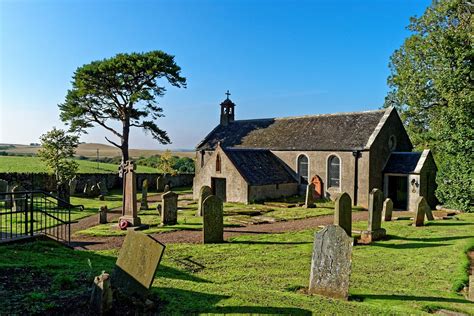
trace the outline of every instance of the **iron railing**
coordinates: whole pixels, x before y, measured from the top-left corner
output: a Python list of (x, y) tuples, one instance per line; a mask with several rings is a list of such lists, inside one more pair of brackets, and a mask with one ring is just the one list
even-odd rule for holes
[(4, 192), (0, 193), (0, 242), (3, 241), (13, 240), (25, 237), (39, 235), (43, 234), (62, 242), (70, 243), (71, 233), (71, 210), (76, 208), (83, 209), (82, 205), (75, 206), (48, 193), (43, 191), (23, 191), (21, 192)]

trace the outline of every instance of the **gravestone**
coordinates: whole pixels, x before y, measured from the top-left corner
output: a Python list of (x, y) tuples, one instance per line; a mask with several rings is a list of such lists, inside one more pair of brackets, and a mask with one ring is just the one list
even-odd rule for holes
[(315, 185), (313, 183), (309, 183), (311, 184), (308, 184), (306, 190), (305, 207), (308, 208), (314, 208), (316, 205), (314, 203), (315, 198), (314, 200)]
[(140, 207), (140, 210), (146, 210), (149, 208), (148, 205), (147, 197), (148, 189), (148, 181), (146, 178), (142, 183), (142, 195)]
[(369, 212), (368, 229), (362, 232), (359, 242), (363, 244), (369, 244), (373, 241), (380, 240), (386, 236), (386, 230), (381, 227), (382, 218), (383, 200), (383, 194), (381, 190), (375, 188), (370, 192), (369, 197)]
[(206, 198), (203, 203), (203, 244), (212, 243), (220, 243), (224, 241), (223, 234), (223, 202), (218, 196), (211, 195)]
[(424, 220), (426, 213), (426, 212), (428, 208), (430, 212), (431, 211), (430, 207), (424, 198), (425, 197), (420, 196), (417, 200), (416, 205), (414, 221), (413, 225), (418, 227), (420, 226), (424, 226)]
[(329, 225), (316, 234), (313, 249), (310, 277), (309, 293), (321, 295), (332, 298), (348, 299), (349, 286), (349, 282), (351, 271), (351, 262), (353, 239), (347, 235), (346, 231), (337, 225)]
[(106, 224), (107, 222), (107, 214), (108, 210), (107, 206), (101, 206), (99, 209), (99, 224)]
[(91, 185), (88, 180), (84, 185), (83, 194), (87, 197), (89, 197), (91, 193), (90, 194), (91, 190)]
[(27, 210), (27, 198), (26, 194), (18, 194), (18, 191), (19, 192), (23, 192), (26, 190), (20, 185), (16, 185), (12, 187), (12, 191), (13, 193), (17, 193), (13, 195), (13, 206), (14, 210), (18, 212), (22, 212)]
[(100, 182), (98, 183), (98, 187), (101, 195), (105, 195), (104, 196), (108, 194), (107, 184), (105, 178), (101, 178)]
[(100, 188), (98, 183), (97, 183), (93, 185), (92, 184), (90, 191), (90, 196), (93, 197), (98, 197), (100, 194)]
[(392, 219), (393, 207), (393, 203), (391, 199), (390, 198), (386, 198), (383, 204), (382, 217), (383, 221), (391, 221)]
[(171, 190), (171, 186), (168, 184), (167, 183), (164, 187), (164, 191), (162, 192), (166, 192), (165, 193), (170, 191)]
[(199, 193), (198, 208), (196, 216), (202, 216), (202, 204), (207, 197), (211, 195), (212, 195), (212, 191), (211, 187), (204, 185), (206, 186), (202, 186)]
[(76, 191), (77, 185), (78, 182), (76, 177), (75, 176), (70, 180), (69, 181), (69, 189), (70, 195), (74, 195)]
[(157, 192), (164, 192), (165, 182), (165, 176), (163, 175), (159, 175), (161, 176), (158, 176), (156, 183), (157, 188)]
[(113, 287), (120, 290), (123, 294), (133, 296), (137, 295), (144, 299), (147, 297), (149, 288), (151, 287), (157, 268), (161, 260), (165, 246), (150, 236), (133, 230), (129, 230), (122, 245), (111, 280)]
[[(4, 180), (0, 179), (0, 201), (5, 201), (5, 202), (9, 200), (9, 196), (5, 194), (1, 194), (4, 193), (8, 193), (8, 182)], [(10, 208), (6, 206), (4, 206), (7, 208)]]
[(314, 183), (315, 191), (315, 200), (324, 198), (324, 186), (321, 178), (317, 175), (316, 175), (312, 177), (311, 182), (313, 185)]
[(122, 170), (121, 170), (123, 178), (123, 196), (122, 215), (119, 220), (119, 223), (126, 221), (131, 226), (141, 226), (141, 221), (137, 214), (136, 184), (136, 178), (135, 171), (136, 167), (133, 161), (128, 160), (123, 166)]
[(430, 206), (424, 197), (423, 200), (423, 205), (425, 213), (426, 219), (429, 220), (435, 220)]
[(90, 309), (94, 314), (99, 315), (103, 315), (110, 311), (112, 307), (113, 297), (113, 293), (110, 282), (110, 277), (108, 273), (103, 272), (100, 276), (96, 276), (94, 279), (93, 287), (90, 300)]
[(161, 213), (162, 221), (162, 225), (176, 225), (177, 223), (177, 213), (178, 195), (172, 191), (168, 191), (162, 195), (162, 209)]
[(162, 207), (161, 203), (158, 203), (156, 207), (156, 209), (159, 217), (160, 216), (161, 218), (162, 211)]
[(344, 229), (348, 236), (351, 236), (352, 230), (352, 202), (350, 196), (345, 192), (336, 197), (335, 203), (334, 225), (337, 225)]

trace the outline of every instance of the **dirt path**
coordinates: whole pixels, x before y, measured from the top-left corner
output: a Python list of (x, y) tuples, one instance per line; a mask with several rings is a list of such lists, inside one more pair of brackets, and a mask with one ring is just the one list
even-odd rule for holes
[[(280, 222), (231, 228), (225, 228), (224, 233), (225, 240), (237, 236), (249, 234), (267, 234), (297, 231), (313, 228), (317, 228), (318, 226), (332, 224), (334, 217), (333, 215), (326, 215), (313, 218), (304, 219)], [(72, 242), (72, 246), (77, 249), (88, 250), (99, 250), (119, 248), (123, 242), (124, 236), (106, 237), (74, 236)], [(156, 239), (165, 244), (172, 243), (200, 243), (202, 239), (202, 231), (183, 231), (166, 232), (151, 235)], [(355, 212), (353, 215), (353, 221), (358, 221), (367, 220), (368, 216), (368, 212)]]

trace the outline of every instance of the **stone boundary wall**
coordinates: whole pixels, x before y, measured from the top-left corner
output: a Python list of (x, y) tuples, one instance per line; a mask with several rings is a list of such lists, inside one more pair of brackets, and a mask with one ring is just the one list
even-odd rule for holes
[[(0, 179), (6, 180), (10, 186), (13, 184), (20, 184), (27, 190), (42, 190), (50, 192), (56, 190), (54, 175), (46, 173), (0, 173)], [(137, 173), (137, 190), (141, 190), (143, 180), (148, 179), (149, 187), (150, 191), (157, 191), (157, 180), (160, 175), (162, 180), (160, 183), (168, 184), (172, 187), (188, 186), (192, 186), (193, 182), (194, 174), (188, 173), (173, 175), (158, 173), (149, 174), (147, 173)], [(116, 174), (104, 174), (82, 173), (76, 175), (77, 182), (76, 193), (82, 192), (86, 183), (90, 181), (93, 183), (97, 183), (104, 179), (108, 189), (114, 189), (121, 188), (122, 179)]]

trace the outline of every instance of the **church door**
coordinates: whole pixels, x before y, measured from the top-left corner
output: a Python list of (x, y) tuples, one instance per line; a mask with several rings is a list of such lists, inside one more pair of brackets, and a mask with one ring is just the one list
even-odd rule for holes
[(211, 187), (213, 194), (220, 198), (223, 202), (226, 202), (226, 179), (224, 178), (213, 178), (215, 177), (211, 178)]
[(316, 175), (312, 177), (311, 182), (315, 187), (315, 191), (314, 196), (316, 199), (320, 199), (324, 197), (324, 191), (323, 193), (324, 188), (323, 183), (321, 179), (318, 175)]

